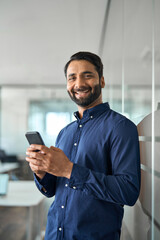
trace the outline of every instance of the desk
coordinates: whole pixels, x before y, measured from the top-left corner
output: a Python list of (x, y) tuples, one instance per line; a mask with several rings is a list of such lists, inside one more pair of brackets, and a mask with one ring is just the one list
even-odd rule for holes
[(7, 173), (18, 168), (19, 166), (19, 164), (17, 163), (0, 163), (0, 173)]
[(40, 204), (44, 199), (45, 198), (38, 190), (35, 185), (34, 181), (9, 181), (8, 189), (8, 193), (6, 196), (0, 197), (0, 206), (3, 207), (26, 207), (27, 209), (27, 219), (26, 238), (28, 240), (33, 240), (32, 233), (32, 226), (33, 228), (32, 221), (33, 211), (33, 207), (36, 206), (38, 207), (36, 214), (37, 228), (37, 232), (40, 237), (40, 231), (41, 231), (40, 227), (40, 223), (41, 215), (40, 217), (41, 212), (39, 208)]

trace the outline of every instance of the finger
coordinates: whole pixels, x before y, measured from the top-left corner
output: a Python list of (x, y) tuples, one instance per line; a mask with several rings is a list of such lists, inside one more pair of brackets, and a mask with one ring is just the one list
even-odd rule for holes
[(54, 151), (58, 151), (58, 152), (62, 150), (53, 146), (51, 146), (50, 149)]
[(38, 151), (40, 151), (33, 148), (31, 146), (26, 149), (26, 153), (34, 152)]
[(33, 150), (33, 148), (29, 147), (26, 149), (26, 152), (32, 152)]
[(43, 165), (41, 160), (36, 159), (32, 158), (26, 157), (26, 161), (28, 161), (30, 165), (31, 164), (34, 166), (42, 166)]
[(41, 160), (45, 160), (45, 158), (46, 158), (44, 153), (38, 152), (32, 151), (34, 152), (26, 152), (27, 156), (29, 156), (29, 158), (40, 160), (43, 161)]
[(34, 173), (41, 171), (41, 167), (33, 164), (33, 163), (30, 162), (29, 165), (33, 172), (36, 172)]
[(26, 157), (26, 161), (30, 162), (28, 163), (32, 163), (36, 160), (35, 159), (30, 157)]
[(31, 149), (36, 150), (43, 151), (41, 152), (47, 153), (49, 149), (49, 148), (43, 145), (35, 144), (31, 144), (30, 147)]
[(52, 146), (49, 148), (55, 150), (57, 148), (53, 146)]
[(46, 165), (43, 164), (41, 160), (31, 159), (27, 162), (29, 162), (29, 165), (33, 172), (34, 170), (34, 172), (37, 171), (42, 172), (46, 172), (47, 168), (46, 170)]
[(28, 156), (30, 156), (31, 153), (35, 151), (32, 150), (31, 152), (29, 149), (27, 149), (26, 154)]
[(37, 150), (33, 150), (33, 147), (32, 149), (30, 148), (31, 149), (28, 148), (26, 152), (27, 157), (28, 156), (32, 156), (36, 158), (35, 152), (36, 154), (37, 152), (44, 155), (46, 154), (42, 151)]

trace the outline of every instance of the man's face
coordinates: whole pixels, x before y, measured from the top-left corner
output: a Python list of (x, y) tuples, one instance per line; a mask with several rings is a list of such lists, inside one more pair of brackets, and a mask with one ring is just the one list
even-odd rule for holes
[[(79, 106), (84, 107), (86, 107), (93, 103), (94, 101), (100, 97), (101, 93), (101, 87), (103, 87), (97, 71), (96, 70), (94, 65), (89, 62), (85, 60), (73, 60), (69, 65), (67, 71), (67, 89), (68, 93), (73, 101)], [(104, 78), (102, 81), (104, 82)]]

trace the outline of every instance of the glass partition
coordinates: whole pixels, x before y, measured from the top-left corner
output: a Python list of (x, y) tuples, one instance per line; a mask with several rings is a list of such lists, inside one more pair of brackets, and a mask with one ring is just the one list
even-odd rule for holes
[[(117, 111), (125, 115), (134, 122), (137, 126), (139, 134), (141, 161), (141, 189), (140, 196), (134, 207), (125, 207), (125, 212), (121, 240), (132, 240), (137, 239), (146, 240), (156, 240), (160, 239), (160, 212), (159, 208), (160, 196), (159, 192), (160, 184), (160, 174), (159, 161), (160, 153), (159, 149), (160, 145), (160, 128), (159, 124), (160, 120), (160, 83), (159, 79), (160, 73), (160, 54), (159, 50), (160, 36), (159, 26), (160, 18), (160, 1), (156, 0), (140, 1), (130, 1), (120, 0), (119, 2), (111, 1), (110, 14), (106, 34), (106, 38), (102, 57), (107, 63), (104, 75), (108, 76), (107, 83), (110, 90), (109, 94), (113, 109), (116, 109), (115, 105), (117, 92), (114, 86), (118, 83), (120, 87), (120, 91)], [(114, 38), (118, 32), (118, 38)], [(118, 13), (113, 16), (112, 12)]]

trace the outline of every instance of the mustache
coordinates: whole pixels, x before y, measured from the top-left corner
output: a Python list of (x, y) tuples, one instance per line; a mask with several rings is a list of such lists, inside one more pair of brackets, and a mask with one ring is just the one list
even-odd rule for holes
[(72, 93), (79, 92), (87, 91), (91, 91), (93, 89), (90, 87), (82, 87), (80, 88), (76, 88), (71, 90)]

